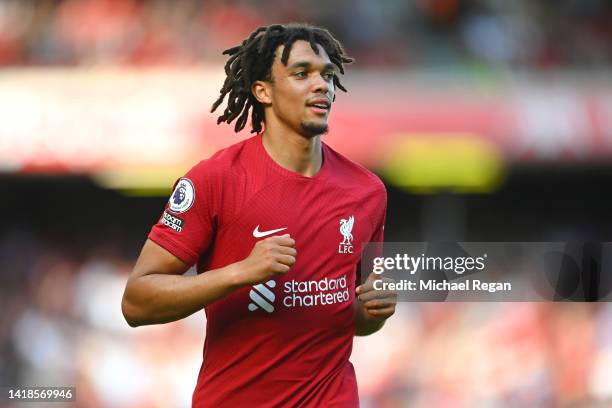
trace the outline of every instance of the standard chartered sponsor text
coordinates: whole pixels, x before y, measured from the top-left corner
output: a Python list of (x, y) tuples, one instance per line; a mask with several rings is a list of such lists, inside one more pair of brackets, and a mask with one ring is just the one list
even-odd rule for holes
[(285, 282), (283, 286), (283, 291), (285, 294), (283, 301), (284, 306), (289, 307), (310, 307), (320, 305), (327, 305), (346, 302), (350, 299), (350, 296), (347, 284), (346, 275), (335, 279), (324, 278), (314, 281), (299, 281), (293, 280)]

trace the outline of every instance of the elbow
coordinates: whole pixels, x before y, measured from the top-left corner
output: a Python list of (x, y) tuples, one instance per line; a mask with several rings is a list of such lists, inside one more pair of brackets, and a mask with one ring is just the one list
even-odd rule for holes
[(127, 300), (124, 294), (121, 305), (122, 313), (126, 321), (130, 327), (137, 327), (142, 325), (143, 323), (138, 312), (138, 309), (131, 303)]

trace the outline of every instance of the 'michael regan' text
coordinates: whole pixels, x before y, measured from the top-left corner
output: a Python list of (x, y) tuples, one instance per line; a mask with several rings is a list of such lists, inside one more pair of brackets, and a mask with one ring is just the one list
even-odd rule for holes
[(466, 280), (462, 282), (456, 282), (444, 280), (432, 280), (421, 280), (418, 282), (406, 280), (401, 280), (398, 282), (385, 282), (381, 280), (374, 281), (374, 290), (381, 290), (404, 291), (484, 291), (492, 293), (500, 291), (512, 291), (512, 286), (510, 282), (486, 282), (478, 280)]

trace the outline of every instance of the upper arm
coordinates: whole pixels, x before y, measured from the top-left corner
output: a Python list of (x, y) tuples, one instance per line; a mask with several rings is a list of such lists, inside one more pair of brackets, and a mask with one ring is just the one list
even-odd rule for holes
[(123, 315), (130, 326), (135, 327), (148, 321), (142, 311), (143, 305), (150, 305), (155, 303), (156, 291), (151, 279), (155, 274), (176, 275), (182, 275), (189, 269), (189, 265), (153, 241), (148, 239), (145, 243), (134, 267), (130, 275), (125, 288), (121, 305)]
[[(191, 265), (197, 262), (202, 254), (206, 251), (214, 238), (220, 207), (219, 203), (220, 189), (216, 172), (212, 170), (212, 165), (204, 161), (196, 165), (184, 176), (178, 179), (161, 216), (151, 230), (148, 237), (152, 241), (172, 254), (187, 264)], [(149, 250), (153, 243), (148, 241), (141, 256), (165, 259), (159, 250), (154, 252)]]
[(190, 266), (161, 246), (150, 239), (147, 239), (144, 245), (137, 261), (130, 276), (130, 281), (149, 274), (167, 274), (182, 275), (188, 270)]

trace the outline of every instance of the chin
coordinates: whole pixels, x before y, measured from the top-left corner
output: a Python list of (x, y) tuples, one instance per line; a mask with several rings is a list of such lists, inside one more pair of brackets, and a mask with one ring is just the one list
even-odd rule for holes
[(328, 133), (329, 128), (327, 122), (323, 122), (319, 123), (315, 122), (302, 122), (300, 126), (304, 136), (309, 137), (313, 137), (324, 134)]

